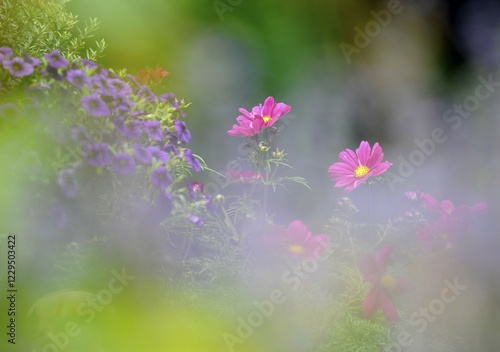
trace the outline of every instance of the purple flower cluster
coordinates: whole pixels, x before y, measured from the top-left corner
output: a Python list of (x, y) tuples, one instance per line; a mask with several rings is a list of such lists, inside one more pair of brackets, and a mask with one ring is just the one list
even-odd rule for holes
[(96, 63), (82, 59), (70, 62), (57, 49), (39, 59), (25, 55), (16, 57), (10, 48), (3, 46), (0, 50), (0, 74), (13, 82), (22, 78), (30, 81), (27, 104), (36, 109), (42, 109), (55, 100), (50, 98), (54, 95), (64, 108), (65, 117), (54, 121), (54, 129), (71, 132), (71, 138), (62, 139), (55, 142), (71, 144), (79, 153), (81, 160), (74, 160), (57, 171), (57, 182), (65, 198), (75, 198), (80, 188), (77, 181), (79, 168), (97, 168), (100, 175), (104, 171), (120, 176), (134, 175), (140, 170), (148, 175), (152, 187), (170, 200), (174, 181), (169, 164), (174, 159), (187, 163), (195, 173), (201, 170), (200, 160), (188, 149), (181, 146), (191, 141), (191, 134), (184, 121), (185, 114), (182, 110), (183, 101), (179, 100), (171, 93), (158, 96), (131, 75), (119, 74), (111, 70), (100, 67)]
[(22, 57), (13, 57), (13, 53), (11, 49), (7, 47), (0, 47), (0, 62), (2, 67), (6, 70), (12, 75), (16, 77), (22, 77), (32, 75), (36, 67), (40, 65), (40, 60), (26, 55)]

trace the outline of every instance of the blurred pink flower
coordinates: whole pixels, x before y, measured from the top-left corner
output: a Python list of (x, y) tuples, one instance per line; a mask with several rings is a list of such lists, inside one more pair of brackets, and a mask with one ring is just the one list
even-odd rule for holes
[(401, 294), (407, 291), (411, 285), (406, 279), (390, 275), (385, 273), (387, 261), (393, 249), (392, 245), (387, 244), (382, 247), (380, 251), (375, 254), (370, 253), (366, 255), (359, 265), (360, 270), (364, 278), (373, 284), (373, 286), (368, 293), (365, 298), (362, 305), (363, 314), (367, 317), (371, 317), (379, 308), (381, 308), (387, 320), (392, 321), (398, 320), (399, 317), (393, 302), (391, 294)]
[(351, 191), (357, 187), (371, 176), (379, 176), (388, 170), (392, 163), (388, 162), (382, 162), (384, 155), (382, 150), (377, 141), (372, 149), (367, 141), (362, 141), (359, 147), (355, 152), (349, 149), (347, 149), (339, 154), (340, 161), (330, 166), (328, 171), (332, 180), (337, 181), (334, 187), (341, 187), (346, 186), (345, 191)]
[(429, 223), (422, 227), (418, 227), (416, 230), (416, 237), (424, 246), (428, 250), (432, 252), (444, 250), (454, 246), (458, 240), (464, 236), (466, 229), (463, 224), (459, 219), (451, 217), (440, 217), (436, 222)]
[(244, 183), (252, 183), (258, 180), (262, 180), (262, 175), (259, 174), (253, 171), (245, 170), (246, 171), (232, 170), (228, 170), (226, 173), (226, 177), (231, 180), (236, 181), (238, 181)]
[(417, 238), (429, 251), (433, 252), (445, 250), (453, 247), (466, 235), (471, 221), (473, 217), (486, 211), (488, 207), (485, 202), (480, 202), (473, 206), (461, 205), (457, 207), (449, 200), (439, 201), (430, 194), (422, 193), (421, 198), (423, 207), (438, 215), (438, 219), (417, 228), (415, 233)]
[(413, 201), (417, 201), (421, 200), (424, 193), (423, 193), (419, 191), (408, 191), (403, 194), (404, 197), (413, 202)]
[(232, 129), (227, 132), (230, 136), (239, 136), (250, 137), (258, 134), (263, 130), (272, 126), (279, 119), (290, 111), (291, 107), (283, 103), (275, 103), (274, 98), (270, 96), (265, 100), (264, 105), (260, 104), (257, 106), (253, 107), (252, 111), (250, 112), (243, 108), (238, 109), (243, 115), (238, 116), (237, 119), (239, 125), (233, 125)]
[(440, 202), (430, 194), (423, 194), (422, 197), (424, 207), (425, 207), (437, 214), (441, 216), (452, 216), (460, 218), (464, 220), (468, 220), (472, 216), (474, 216), (486, 211), (488, 207), (485, 202), (480, 202), (473, 206), (462, 205), (455, 207), (453, 203), (449, 200), (444, 200)]
[(295, 220), (288, 225), (288, 227), (277, 225), (273, 226), (268, 234), (264, 237), (264, 241), (271, 249), (280, 251), (293, 258), (312, 258), (316, 259), (320, 257), (323, 250), (327, 247), (329, 242), (327, 235), (321, 234), (313, 236), (304, 224), (299, 220)]

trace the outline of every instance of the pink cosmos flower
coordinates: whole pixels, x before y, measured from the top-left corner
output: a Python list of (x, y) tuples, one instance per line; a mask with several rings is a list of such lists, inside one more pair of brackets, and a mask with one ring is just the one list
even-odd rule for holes
[(340, 161), (330, 166), (328, 171), (332, 180), (337, 181), (334, 187), (341, 187), (346, 186), (345, 191), (351, 191), (357, 187), (371, 176), (379, 176), (388, 170), (392, 163), (388, 162), (382, 162), (384, 154), (378, 143), (375, 143), (372, 149), (367, 141), (362, 141), (359, 147), (355, 152), (349, 149), (347, 149), (339, 154)]
[(373, 286), (366, 296), (362, 304), (363, 314), (367, 317), (371, 317), (381, 307), (387, 320), (394, 321), (400, 319), (392, 300), (392, 294), (401, 294), (409, 290), (410, 284), (406, 279), (390, 275), (385, 273), (387, 261), (393, 249), (392, 245), (387, 244), (382, 247), (380, 251), (375, 254), (370, 253), (366, 255), (359, 265), (361, 273), (365, 279), (373, 284)]
[(444, 200), (440, 202), (435, 198), (429, 194), (423, 194), (422, 197), (424, 207), (425, 207), (437, 214), (446, 217), (450, 216), (462, 218), (465, 220), (469, 218), (487, 210), (487, 205), (485, 202), (481, 202), (471, 207), (466, 205), (463, 205), (456, 207), (454, 205), (450, 200)]
[(295, 220), (288, 225), (288, 227), (276, 225), (272, 227), (271, 231), (264, 238), (264, 242), (274, 250), (277, 250), (293, 258), (319, 258), (324, 249), (328, 246), (328, 235), (320, 234), (313, 236), (304, 224), (299, 220)]
[(454, 246), (458, 240), (465, 235), (466, 229), (459, 219), (451, 217), (441, 217), (436, 221), (425, 225), (425, 226), (416, 228), (416, 238), (422, 243), (425, 248), (431, 252), (444, 250)]
[(265, 100), (264, 105), (260, 104), (257, 106), (253, 107), (252, 111), (250, 112), (243, 108), (238, 109), (243, 115), (238, 116), (237, 119), (239, 125), (233, 125), (233, 128), (226, 133), (232, 136), (239, 136), (250, 137), (258, 134), (263, 130), (272, 126), (279, 119), (290, 111), (291, 107), (283, 103), (275, 103), (274, 98), (270, 96)]
[(233, 170), (228, 170), (226, 173), (226, 177), (231, 180), (236, 181), (247, 184), (255, 182), (259, 180), (262, 180), (262, 175), (253, 171), (248, 170), (242, 171), (231, 169)]

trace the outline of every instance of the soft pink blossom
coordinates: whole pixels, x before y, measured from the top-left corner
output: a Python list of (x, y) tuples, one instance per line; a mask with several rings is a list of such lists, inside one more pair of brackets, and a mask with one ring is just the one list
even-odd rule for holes
[(263, 239), (264, 243), (272, 250), (281, 252), (292, 258), (319, 258), (329, 243), (327, 235), (323, 234), (313, 235), (300, 220), (295, 220), (288, 225), (288, 227), (277, 225), (273, 226), (268, 234)]
[(253, 171), (247, 170), (239, 171), (241, 170), (230, 169), (232, 170), (227, 170), (226, 175), (226, 176), (229, 180), (242, 182), (243, 183), (252, 183), (259, 180), (262, 180), (262, 175)]
[(440, 217), (439, 219), (416, 229), (416, 236), (426, 249), (432, 252), (444, 250), (453, 247), (465, 234), (466, 229), (463, 224), (459, 219), (451, 217)]
[(265, 100), (264, 105), (260, 104), (257, 106), (253, 107), (252, 111), (250, 112), (243, 108), (238, 109), (242, 115), (238, 116), (237, 119), (239, 125), (233, 125), (233, 128), (226, 133), (232, 136), (239, 136), (250, 137), (258, 134), (263, 130), (270, 127), (275, 124), (275, 122), (290, 111), (291, 107), (283, 103), (275, 103), (274, 98), (270, 96)]
[(374, 254), (370, 253), (366, 255), (359, 265), (360, 270), (364, 278), (373, 285), (364, 300), (362, 306), (363, 314), (367, 317), (371, 317), (379, 309), (381, 308), (387, 320), (392, 321), (398, 320), (399, 316), (392, 300), (392, 294), (401, 294), (405, 292), (410, 288), (410, 282), (403, 278), (394, 276), (386, 273), (386, 265), (389, 257), (393, 249), (392, 245), (387, 244), (382, 247), (380, 251)]
[(487, 204), (483, 202), (478, 203), (473, 206), (461, 205), (457, 207), (449, 200), (444, 200), (440, 202), (434, 197), (429, 194), (423, 194), (422, 197), (424, 207), (425, 207), (437, 214), (441, 216), (451, 216), (464, 219), (465, 220), (471, 217), (479, 214), (487, 210)]
[(341, 187), (346, 186), (345, 191), (351, 191), (357, 187), (370, 177), (379, 176), (388, 170), (392, 163), (388, 162), (382, 162), (384, 154), (378, 143), (375, 143), (372, 149), (367, 141), (362, 141), (359, 147), (355, 152), (349, 149), (342, 151), (339, 155), (340, 161), (330, 166), (328, 171), (332, 180), (337, 181), (334, 187)]

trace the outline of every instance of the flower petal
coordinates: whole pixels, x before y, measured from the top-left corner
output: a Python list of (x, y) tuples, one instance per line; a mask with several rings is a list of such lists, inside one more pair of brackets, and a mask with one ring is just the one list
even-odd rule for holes
[(371, 155), (368, 160), (366, 166), (370, 169), (371, 169), (375, 167), (381, 163), (384, 156), (384, 154), (378, 142), (376, 142), (373, 147), (371, 153)]
[(381, 273), (385, 271), (386, 263), (391, 253), (392, 253), (393, 247), (391, 244), (384, 244), (380, 251), (375, 254), (375, 262), (378, 268)]
[(382, 292), (381, 288), (377, 287), (373, 287), (368, 293), (365, 298), (362, 304), (362, 309), (363, 313), (366, 317), (370, 317), (376, 312), (380, 305), (380, 297), (382, 293)]
[(383, 162), (385, 163), (381, 163), (374, 167), (375, 168), (370, 169), (370, 176), (378, 176), (386, 172), (392, 165), (392, 163), (388, 162)]
[(366, 141), (362, 141), (360, 144), (359, 148), (356, 150), (356, 154), (358, 157), (360, 165), (367, 165), (370, 157), (371, 149), (370, 144)]
[(264, 105), (261, 111), (261, 115), (263, 116), (267, 116), (271, 117), (274, 105), (274, 98), (271, 96), (270, 96), (264, 101)]
[(353, 169), (354, 169), (360, 165), (358, 158), (355, 153), (351, 150), (350, 149), (346, 149), (346, 150), (341, 152), (339, 155), (340, 160), (343, 161), (349, 165), (353, 167)]
[(299, 220), (294, 220), (296, 221), (291, 222), (288, 227), (288, 235), (290, 240), (294, 243), (300, 244), (304, 244), (311, 238), (311, 234), (308, 230), (306, 226)]
[(379, 303), (387, 320), (390, 321), (395, 321), (399, 320), (399, 316), (393, 302), (391, 297), (384, 291), (382, 291), (379, 297)]

